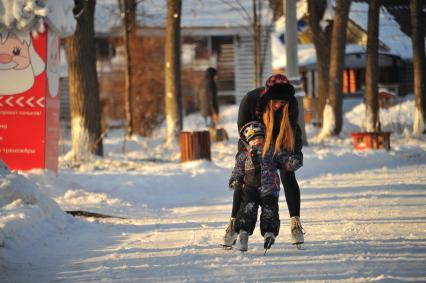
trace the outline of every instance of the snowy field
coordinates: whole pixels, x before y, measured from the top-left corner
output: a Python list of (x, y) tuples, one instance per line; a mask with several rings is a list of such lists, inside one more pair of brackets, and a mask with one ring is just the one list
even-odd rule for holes
[[(232, 137), (228, 142), (214, 144), (212, 150), (213, 161), (178, 162), (177, 149), (165, 149), (161, 137), (164, 129), (157, 130), (156, 138), (146, 139), (139, 137), (127, 142), (126, 155), (122, 153), (122, 135), (121, 131), (111, 132), (104, 141), (106, 156), (78, 166), (68, 163), (63, 156), (58, 177), (40, 170), (9, 175), (5, 170), (0, 170), (0, 282), (247, 282), (260, 281), (287, 282), (291, 281), (328, 282), (379, 282), (426, 282), (426, 139), (410, 137), (409, 129), (413, 104), (411, 99), (380, 114), (384, 128), (393, 131), (390, 151), (354, 151), (348, 133), (359, 128), (364, 111), (362, 103), (346, 114), (343, 137), (322, 144), (311, 142), (309, 147), (304, 148), (305, 164), (297, 173), (302, 195), (301, 219), (306, 231), (304, 250), (298, 250), (290, 244), (290, 223), (283, 192), (280, 201), (281, 231), (273, 248), (264, 257), (263, 242), (258, 227), (249, 241), (249, 251), (245, 253), (233, 250), (222, 250), (219, 244), (230, 215), (232, 194), (227, 185), (236, 149), (236, 106), (223, 108), (220, 123)], [(63, 210), (84, 210), (116, 216), (102, 219), (72, 217)], [(185, 129), (201, 129), (203, 124), (199, 115), (191, 115), (185, 119)], [(316, 130), (308, 127), (308, 136), (312, 137)]]

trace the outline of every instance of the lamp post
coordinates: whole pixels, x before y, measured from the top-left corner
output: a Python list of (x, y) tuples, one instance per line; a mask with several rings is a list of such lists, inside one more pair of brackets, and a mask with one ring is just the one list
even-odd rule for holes
[(284, 4), (285, 30), (285, 43), (287, 63), (286, 70), (286, 75), (293, 85), (295, 87), (299, 110), (298, 123), (302, 131), (302, 140), (304, 145), (307, 145), (307, 141), (305, 129), (304, 113), (304, 109), (303, 102), (305, 94), (303, 89), (301, 83), (299, 72), (298, 59), (298, 42), (297, 19), (296, 0), (284, 0)]

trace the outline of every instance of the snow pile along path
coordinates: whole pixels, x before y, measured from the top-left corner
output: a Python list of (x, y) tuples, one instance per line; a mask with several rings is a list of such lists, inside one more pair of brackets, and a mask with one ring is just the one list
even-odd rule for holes
[[(0, 246), (7, 248), (11, 248), (23, 246), (27, 243), (46, 235), (46, 233), (52, 232), (56, 233), (65, 227), (68, 217), (53, 200), (43, 194), (32, 181), (17, 173), (11, 173), (4, 165), (0, 173)], [(0, 164), (3, 164), (0, 159)]]

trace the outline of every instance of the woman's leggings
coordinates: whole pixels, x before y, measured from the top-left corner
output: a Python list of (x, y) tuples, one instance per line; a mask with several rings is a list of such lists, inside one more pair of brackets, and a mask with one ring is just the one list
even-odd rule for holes
[[(296, 216), (300, 216), (300, 189), (297, 181), (295, 176), (295, 172), (282, 169), (280, 171), (281, 181), (283, 185), (286, 200), (290, 216), (291, 217)], [(231, 217), (236, 218), (239, 209), (241, 205), (242, 199), (242, 188), (235, 188), (233, 198), (233, 203)]]

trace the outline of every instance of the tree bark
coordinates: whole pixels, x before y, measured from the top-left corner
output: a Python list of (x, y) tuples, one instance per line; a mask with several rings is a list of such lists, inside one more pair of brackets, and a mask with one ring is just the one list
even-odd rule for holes
[(332, 33), (331, 50), (333, 50), (330, 55), (329, 86), (329, 94), (328, 103), (333, 110), (334, 117), (326, 117), (329, 118), (334, 118), (334, 128), (332, 132), (333, 135), (339, 135), (341, 131), (343, 123), (342, 107), (343, 99), (342, 93), (343, 79), (344, 62), (346, 39), (346, 31), (351, 1), (349, 0), (336, 0), (336, 14), (334, 20)]
[(366, 105), (365, 128), (366, 132), (379, 131), (379, 111), (378, 88), (378, 58), (379, 36), (379, 17), (380, 7), (379, 0), (370, 0), (368, 12), (368, 28), (367, 35), (368, 33), (367, 46), (366, 79), (366, 86), (365, 101)]
[(181, 9), (182, 4), (181, 0), (168, 0), (167, 5), (167, 20), (165, 50), (165, 93), (166, 91), (165, 99), (167, 130), (167, 144), (171, 145), (176, 142), (182, 128), (182, 108), (180, 62), (180, 31)]
[(135, 34), (136, 22), (136, 16), (135, 11), (136, 5), (134, 0), (120, 0), (121, 24), (122, 34), (125, 53), (126, 67), (125, 72), (124, 105), (124, 109), (126, 122), (125, 129), (125, 134), (127, 137), (131, 137), (134, 131), (133, 126), (132, 103), (132, 59), (130, 45), (131, 37), (131, 33)]
[(91, 154), (103, 156), (103, 147), (101, 133), (101, 109), (99, 95), (99, 87), (96, 66), (96, 58), (94, 34), (94, 16), (96, 1), (84, 1), (84, 9), (81, 15), (77, 19), (77, 27), (74, 36), (69, 37), (65, 40), (68, 63), (69, 87), (71, 118), (72, 146), (73, 156), (75, 161), (80, 161), (87, 160)]
[[(330, 44), (331, 40), (332, 22), (328, 27), (323, 30), (320, 25), (320, 23), (326, 8), (326, 0), (308, 0), (308, 23), (312, 32), (312, 39), (315, 47), (317, 58), (317, 73), (318, 77), (317, 84), (317, 95), (319, 102), (319, 113), (322, 114), (325, 106), (328, 95), (328, 91), (330, 55)], [(322, 115), (319, 116), (322, 120)]]
[(258, 11), (258, 0), (253, 0), (253, 25), (252, 29), (253, 29), (254, 60), (254, 88), (258, 87), (262, 85), (262, 77), (261, 54), (261, 26), (259, 17), (261, 11)]
[(417, 135), (423, 134), (425, 130), (426, 114), (426, 75), (425, 70), (426, 68), (424, 32), (424, 14), (422, 10), (422, 5), (423, 1), (419, 0), (411, 0), (410, 4), (411, 18), (411, 34), (413, 50), (414, 87), (415, 101), (416, 112), (415, 113), (415, 118), (413, 126), (413, 133)]

